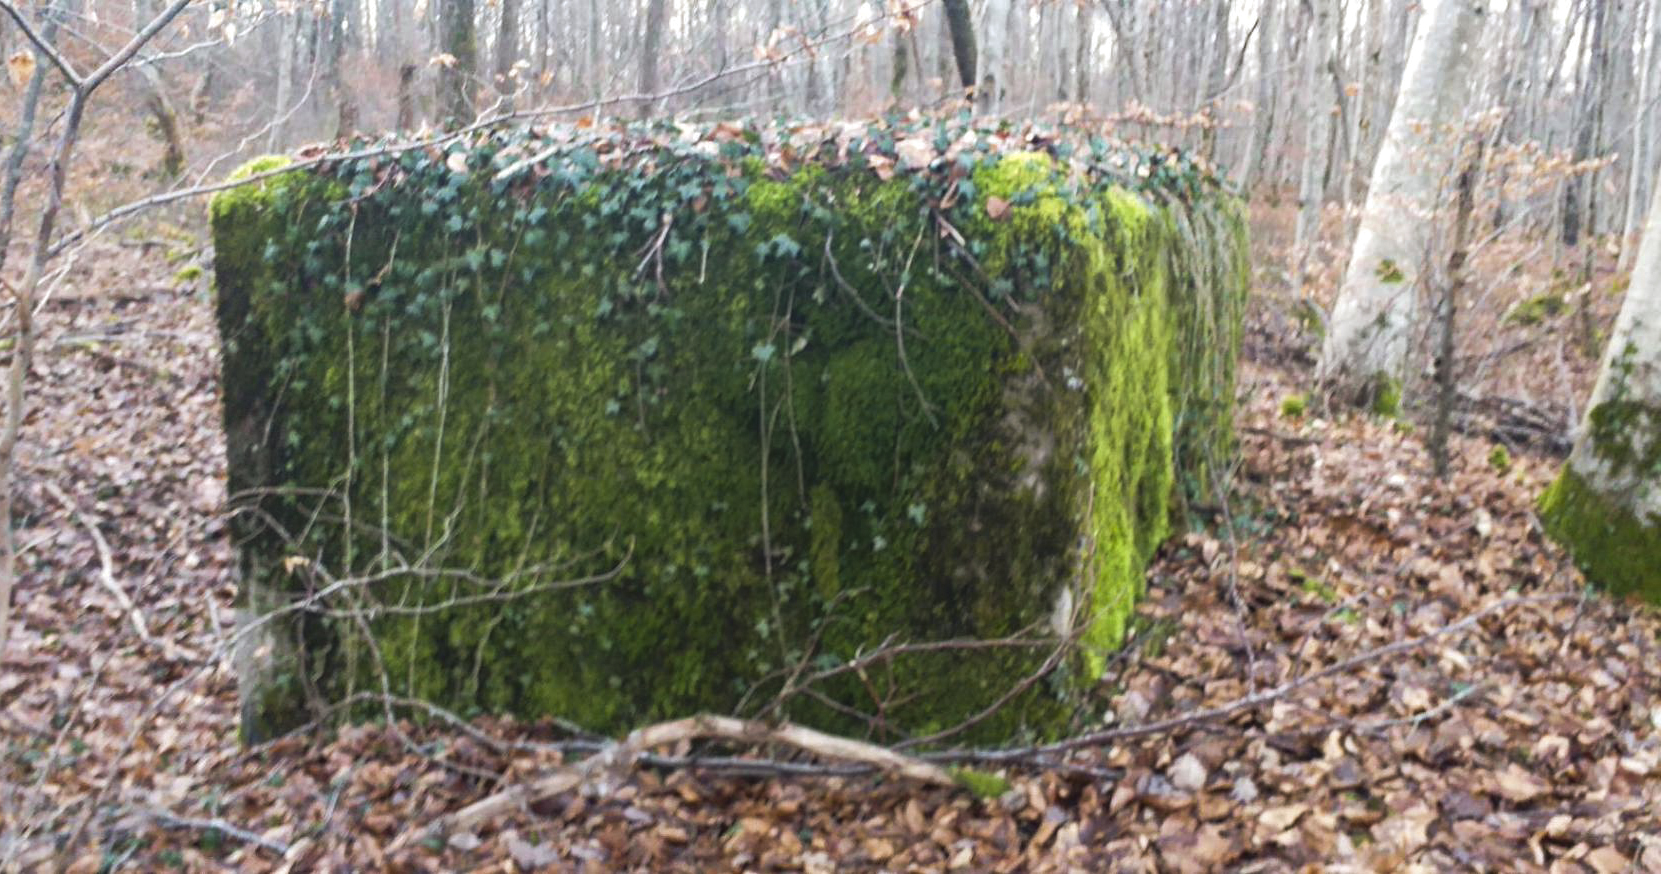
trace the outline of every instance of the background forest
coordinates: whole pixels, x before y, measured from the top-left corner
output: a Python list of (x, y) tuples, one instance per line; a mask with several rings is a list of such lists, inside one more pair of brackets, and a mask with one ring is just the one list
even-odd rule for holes
[[(10, 521), (0, 578), (0, 870), (1304, 870), (1661, 871), (1661, 620), (1652, 607), (1595, 590), (1542, 529), (1535, 504), (1570, 455), (1630, 282), (1661, 167), (1661, 4), (1652, 0), (607, 0), (0, 0), (1, 281), (7, 417), (0, 426), (0, 513)], [(1101, 681), (1104, 723), (1060, 747), (959, 752), (1005, 780), (984, 798), (941, 784), (933, 759), (883, 759), (885, 751), (704, 723), (618, 744), (559, 723), (460, 716), (387, 694), (383, 722), (240, 747), (230, 638), (235, 624), (206, 199), (245, 160), (271, 152), (311, 157), (354, 135), (438, 142), (461, 126), (928, 117), (1000, 119), (1014, 138), (1061, 124), (1185, 151), (1247, 200), (1254, 274), (1238, 391), (1239, 459), (1153, 568), (1129, 643)], [(1391, 382), (1343, 372), (1345, 327), (1369, 323), (1340, 303), (1374, 190), (1416, 184), (1411, 251), (1397, 258), (1428, 313), (1392, 342)], [(1413, 146), (1391, 155), (1392, 111), (1426, 106)]]

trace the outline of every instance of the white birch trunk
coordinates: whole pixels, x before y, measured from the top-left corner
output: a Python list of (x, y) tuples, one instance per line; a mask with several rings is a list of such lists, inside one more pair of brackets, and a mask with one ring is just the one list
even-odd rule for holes
[(995, 114), (1002, 109), (1002, 91), (1006, 85), (1005, 72), (1009, 34), (1008, 26), (1011, 8), (1011, 0), (987, 0), (983, 10), (979, 31), (981, 38), (981, 57), (978, 65), (981, 75), (976, 102), (981, 112)]
[(1275, 44), (1279, 35), (1275, 15), (1277, 0), (1264, 0), (1260, 10), (1257, 32), (1257, 75), (1256, 94), (1251, 130), (1245, 151), (1237, 166), (1235, 184), (1243, 190), (1249, 190), (1262, 174), (1269, 149), (1275, 113), (1275, 97), (1273, 68), (1275, 63)]
[(1627, 207), (1624, 221), (1619, 269), (1626, 270), (1632, 266), (1637, 247), (1633, 244), (1644, 219), (1643, 209), (1650, 184), (1648, 174), (1653, 162), (1650, 156), (1654, 126), (1651, 103), (1657, 89), (1658, 65), (1661, 58), (1661, 11), (1652, 3), (1648, 3), (1642, 13), (1648, 17), (1638, 25), (1647, 36), (1643, 38), (1643, 69), (1639, 79), (1639, 93), (1636, 117), (1632, 134), (1633, 143)]
[(1325, 80), (1335, 41), (1336, 0), (1311, 0), (1313, 18), (1310, 24), (1309, 38), (1304, 48), (1304, 69), (1303, 84), (1308, 102), (1306, 112), (1307, 119), (1303, 163), (1300, 177), (1299, 202), (1295, 234), (1295, 263), (1293, 271), (1293, 286), (1301, 294), (1311, 249), (1319, 232), (1320, 214), (1324, 198), (1323, 176), (1326, 168), (1330, 130), (1334, 117), (1330, 93)]
[(1418, 322), (1417, 287), (1428, 254), (1439, 192), (1452, 175), (1460, 134), (1448, 129), (1458, 124), (1464, 108), (1470, 55), (1466, 44), (1478, 37), (1481, 12), (1478, 0), (1433, 0), (1424, 13), (1404, 70), (1396, 104), (1373, 170), (1360, 228), (1328, 327), (1319, 376), (1352, 399), (1371, 404), (1397, 392), (1377, 390), (1399, 382), (1407, 370), (1410, 341)]
[(1540, 515), (1547, 532), (1569, 549), (1592, 580), (1621, 592), (1638, 592), (1661, 604), (1661, 185), (1656, 185), (1629, 290), (1610, 338), (1598, 379), (1566, 467), (1541, 500)]

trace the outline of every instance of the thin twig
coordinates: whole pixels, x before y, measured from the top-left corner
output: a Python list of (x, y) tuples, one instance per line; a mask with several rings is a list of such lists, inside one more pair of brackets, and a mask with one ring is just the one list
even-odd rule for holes
[(111, 594), (128, 617), (140, 639), (147, 643), (154, 642), (142, 613), (115, 577), (114, 566), (110, 545), (102, 533), (77, 507), (72, 499), (54, 482), (47, 481), (42, 486), (66, 508), (75, 521), (87, 531), (94, 544), (101, 563), (99, 581), (103, 588)]
[(28, 21), (9, 0), (0, 0), (0, 9), (12, 18), (26, 38), (38, 53), (50, 61), (68, 81), (72, 87), (79, 89), (83, 82), (83, 78), (73, 67), (68, 60), (58, 53), (49, 40), (44, 38), (34, 30)]
[(289, 853), (290, 845), (263, 836), (250, 830), (235, 825), (221, 818), (208, 819), (178, 816), (163, 810), (151, 809), (143, 813), (164, 828), (210, 832), (215, 831), (244, 843), (256, 846), (269, 851), (281, 857)]

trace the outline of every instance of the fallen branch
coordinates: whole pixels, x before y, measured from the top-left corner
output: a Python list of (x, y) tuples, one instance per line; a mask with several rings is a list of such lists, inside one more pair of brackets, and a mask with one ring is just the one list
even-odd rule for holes
[(749, 744), (780, 743), (825, 757), (861, 763), (893, 775), (931, 785), (954, 786), (957, 782), (946, 769), (875, 745), (835, 736), (787, 723), (776, 725), (705, 714), (637, 729), (621, 742), (609, 745), (584, 761), (484, 798), (421, 829), (407, 830), (387, 848), (395, 852), (423, 836), (448, 834), (468, 830), (482, 822), (537, 801), (576, 789), (609, 770), (628, 767), (650, 748), (699, 739), (717, 739)]
[(280, 857), (284, 856), (289, 852), (290, 846), (228, 822), (221, 818), (206, 819), (182, 817), (157, 809), (144, 810), (145, 815), (164, 828), (205, 832), (216, 831), (228, 837), (269, 851)]
[(107, 540), (99, 529), (86, 518), (67, 494), (53, 482), (47, 481), (43, 487), (67, 509), (76, 522), (88, 532), (96, 548), (101, 564), (98, 579), (103, 588), (108, 591), (127, 615), (140, 639), (149, 645), (155, 642), (149, 631), (142, 613), (115, 577), (112, 552)]

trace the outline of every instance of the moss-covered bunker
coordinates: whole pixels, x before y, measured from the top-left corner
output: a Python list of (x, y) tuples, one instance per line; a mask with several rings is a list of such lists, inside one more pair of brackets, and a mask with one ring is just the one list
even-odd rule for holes
[[(227, 430), (245, 617), (264, 622), (244, 666), (244, 732), (261, 739), (359, 691), (425, 698), (460, 712), (550, 713), (600, 731), (700, 709), (775, 713), (833, 728), (915, 736), (974, 720), (971, 736), (1002, 739), (1064, 731), (1084, 689), (1120, 638), (1149, 556), (1170, 530), (1180, 494), (1202, 489), (1229, 451), (1233, 370), (1247, 276), (1239, 205), (1183, 157), (1064, 134), (1048, 137), (942, 122), (902, 129), (876, 123), (822, 128), (578, 129), (489, 133), (437, 148), (350, 154), (223, 193), (211, 204)], [(1056, 658), (1060, 640), (1083, 644)]]

